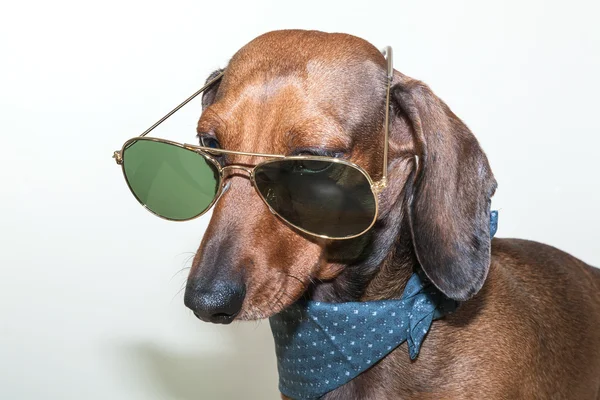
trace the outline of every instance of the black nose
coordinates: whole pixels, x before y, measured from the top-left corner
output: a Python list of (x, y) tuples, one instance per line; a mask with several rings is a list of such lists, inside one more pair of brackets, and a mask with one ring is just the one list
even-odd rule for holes
[(185, 305), (192, 310), (199, 319), (209, 322), (227, 324), (231, 323), (240, 311), (245, 295), (245, 287), (242, 283), (219, 280), (215, 280), (208, 285), (206, 283), (190, 281), (187, 285), (184, 300)]

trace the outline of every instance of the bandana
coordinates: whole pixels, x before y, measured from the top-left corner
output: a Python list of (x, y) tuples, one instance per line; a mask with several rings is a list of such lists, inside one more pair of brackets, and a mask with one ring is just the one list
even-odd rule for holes
[[(279, 377), (279, 391), (288, 397), (299, 400), (315, 400), (348, 382), (371, 367), (405, 341), (408, 345), (410, 358), (414, 360), (418, 355), (420, 347), (434, 319), (438, 319), (458, 308), (458, 302), (444, 296), (426, 277), (420, 269), (411, 276), (400, 299), (362, 302), (328, 303), (302, 300), (270, 318), (270, 323), (275, 342)], [(497, 230), (498, 211), (491, 211), (490, 232), (492, 238)]]

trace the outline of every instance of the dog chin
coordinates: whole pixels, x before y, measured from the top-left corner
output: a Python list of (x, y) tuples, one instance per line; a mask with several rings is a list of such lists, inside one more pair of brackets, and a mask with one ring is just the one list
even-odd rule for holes
[(236, 316), (235, 321), (256, 321), (260, 320), (267, 319), (271, 316), (276, 314), (276, 312), (266, 313), (262, 311), (256, 310), (249, 310), (247, 311), (242, 311)]
[(268, 305), (252, 306), (248, 307), (248, 309), (242, 309), (238, 315), (236, 316), (235, 321), (255, 321), (260, 320), (267, 319), (276, 314), (282, 311), (286, 308), (292, 304), (282, 304), (270, 305), (266, 304)]

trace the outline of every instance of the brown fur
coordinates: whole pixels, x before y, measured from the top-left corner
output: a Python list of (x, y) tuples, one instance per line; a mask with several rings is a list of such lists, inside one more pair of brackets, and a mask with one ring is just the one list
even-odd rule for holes
[[(299, 233), (274, 217), (259, 199), (246, 176), (231, 176), (225, 193), (216, 206), (211, 221), (193, 263), (190, 280), (205, 276), (244, 280), (246, 296), (238, 319), (267, 318), (303, 296), (329, 301), (369, 300), (399, 297), (410, 274), (419, 266), (448, 297), (463, 301), (456, 313), (434, 323), (417, 360), (410, 362), (405, 343), (358, 378), (326, 395), (324, 399), (534, 399), (600, 399), (600, 272), (564, 252), (542, 244), (514, 239), (489, 239), (489, 206), (496, 184), (486, 158), (471, 132), (426, 85), (395, 71), (392, 92), (392, 124), (390, 142), (389, 184), (380, 197), (380, 214), (374, 229), (359, 238), (336, 242), (318, 240)], [(203, 96), (204, 111), (198, 125), (198, 135), (216, 137), (224, 149), (292, 155), (312, 149), (333, 151), (362, 166), (377, 180), (381, 174), (385, 83), (384, 59), (375, 47), (354, 36), (307, 31), (276, 31), (253, 40), (232, 58), (221, 81)], [(222, 161), (251, 165), (260, 160), (237, 155)]]

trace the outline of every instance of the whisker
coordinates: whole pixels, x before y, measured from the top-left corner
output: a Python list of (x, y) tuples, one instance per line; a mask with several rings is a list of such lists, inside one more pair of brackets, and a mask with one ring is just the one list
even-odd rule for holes
[(172, 297), (171, 301), (175, 300), (176, 297), (181, 294), (181, 293), (185, 288), (185, 283), (184, 283), (178, 292)]
[(180, 254), (179, 255), (179, 256), (187, 254), (188, 255), (186, 259), (183, 262), (184, 267), (183, 267), (176, 272), (174, 273), (170, 279), (170, 281), (178, 275), (184, 271), (189, 270), (191, 269), (191, 265), (187, 266), (186, 265), (190, 264), (196, 254), (195, 252), (185, 252)]
[(190, 270), (191, 268), (191, 266), (187, 266), (189, 267), (184, 267), (180, 269), (176, 272), (174, 273), (170, 279), (170, 281), (174, 279), (177, 275), (186, 270)]

